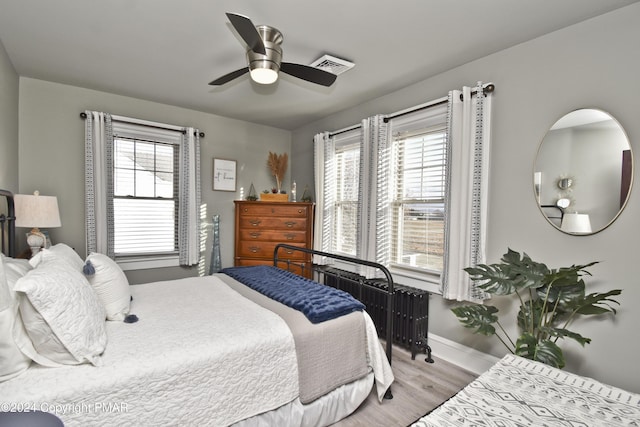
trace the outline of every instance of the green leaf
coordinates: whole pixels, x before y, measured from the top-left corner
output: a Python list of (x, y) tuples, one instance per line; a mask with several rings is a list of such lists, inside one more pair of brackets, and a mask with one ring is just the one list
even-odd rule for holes
[(554, 284), (544, 286), (536, 290), (539, 298), (545, 298), (548, 292), (547, 301), (554, 303), (558, 300), (561, 307), (571, 305), (572, 302), (583, 299), (585, 294), (585, 286), (584, 281), (576, 277), (577, 281), (572, 284), (558, 285)]
[(620, 295), (622, 291), (619, 288), (605, 293), (593, 293), (586, 296), (572, 305), (577, 313), (585, 315), (593, 315), (602, 314), (608, 312), (617, 313), (616, 309), (611, 306), (610, 302), (617, 305), (621, 304), (618, 301), (608, 297), (616, 295)]
[(474, 267), (470, 267), (463, 269), (469, 274), (471, 279), (479, 282), (478, 287), (489, 293), (496, 295), (508, 295), (523, 289), (539, 287), (549, 270), (547, 266), (543, 264), (535, 262), (527, 255), (523, 253), (522, 258), (518, 252), (508, 249), (507, 253), (503, 255), (501, 263), (487, 265), (485, 264), (480, 264)]
[(537, 288), (541, 286), (545, 277), (549, 272), (548, 266), (534, 261), (524, 252), (521, 259), (518, 252), (508, 249), (507, 254), (503, 255), (502, 260), (506, 265), (508, 273), (513, 277), (515, 281), (514, 286), (518, 289)]
[(591, 339), (583, 336), (577, 333), (561, 328), (543, 327), (539, 329), (543, 333), (548, 337), (569, 338), (573, 339), (583, 346), (591, 342)]
[(532, 301), (530, 300), (524, 302), (520, 307), (520, 309), (517, 315), (517, 323), (520, 329), (523, 331), (536, 334), (538, 326), (541, 324), (543, 301), (538, 299)]
[(480, 264), (475, 267), (469, 267), (464, 269), (469, 275), (472, 280), (480, 282), (478, 287), (490, 293), (497, 295), (508, 295), (513, 293), (516, 291), (514, 279), (510, 274), (508, 270), (505, 266), (498, 264), (487, 265), (483, 264)]
[(488, 336), (494, 335), (496, 332), (495, 328), (492, 324), (498, 321), (498, 317), (494, 314), (498, 312), (498, 309), (492, 306), (475, 304), (473, 305), (465, 305), (452, 308), (452, 312), (456, 315), (461, 323), (468, 328), (476, 328), (474, 332)]
[(516, 345), (515, 354), (522, 357), (540, 362), (560, 369), (565, 366), (565, 362), (562, 351), (558, 345), (549, 340), (542, 340), (538, 341), (532, 334), (525, 333), (517, 340)]

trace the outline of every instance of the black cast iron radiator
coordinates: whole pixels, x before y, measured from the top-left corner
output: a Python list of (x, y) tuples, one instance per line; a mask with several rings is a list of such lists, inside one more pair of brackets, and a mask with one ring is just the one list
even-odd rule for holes
[[(427, 291), (398, 284), (394, 284), (395, 297), (393, 317), (393, 342), (411, 351), (412, 359), (420, 352), (428, 354), (426, 361), (432, 363), (431, 352), (428, 340), (429, 294)], [(384, 280), (367, 279), (357, 274), (336, 268), (325, 268), (320, 271), (320, 279), (327, 285), (347, 292), (365, 304), (366, 310), (374, 322), (379, 336), (385, 337), (387, 325), (387, 301), (388, 295), (377, 290), (386, 290), (387, 286)]]

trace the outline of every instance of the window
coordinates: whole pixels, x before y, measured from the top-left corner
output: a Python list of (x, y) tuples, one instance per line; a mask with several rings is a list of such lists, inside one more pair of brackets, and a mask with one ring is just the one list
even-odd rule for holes
[(114, 252), (116, 257), (122, 257), (154, 255), (178, 255), (178, 192), (179, 170), (178, 163), (181, 132), (154, 128), (127, 123), (114, 122), (113, 127), (114, 136), (113, 143), (113, 195), (113, 224)]
[(409, 270), (414, 270), (438, 274), (442, 272), (445, 236), (444, 206), (445, 202), (447, 137), (446, 132), (446, 104), (439, 104), (388, 120), (392, 143), (390, 208), (390, 262), (393, 267)]
[(443, 266), (444, 236), (444, 226), (445, 164), (446, 160), (445, 139), (445, 127), (441, 125), (415, 133), (407, 134), (400, 133), (394, 136), (393, 145), (393, 187), (391, 207), (391, 263), (402, 267), (417, 268), (440, 272)]
[(357, 244), (356, 239), (357, 234), (358, 198), (360, 166), (360, 129), (351, 131), (335, 136), (335, 151), (336, 173), (337, 182), (336, 187), (335, 211), (333, 216), (334, 220), (333, 247), (336, 252), (353, 256), (356, 255)]
[[(314, 136), (317, 201), (314, 248), (326, 251), (343, 251), (386, 266), (403, 284), (442, 293), (447, 299), (481, 301), (486, 297), (463, 272), (466, 266), (482, 264), (486, 258), (486, 243), (488, 187), (488, 167), (490, 155), (491, 101), (492, 85), (479, 82), (475, 89), (468, 87), (448, 92), (448, 96), (389, 115), (375, 115), (362, 120), (358, 153), (355, 141), (351, 152), (347, 143), (339, 144), (340, 131), (333, 134), (325, 131)], [(364, 267), (358, 273), (369, 278), (377, 274)], [(357, 167), (358, 177), (352, 173)], [(320, 258), (316, 262), (326, 261)]]
[[(362, 126), (329, 137), (325, 145), (331, 152), (324, 157), (324, 189), (328, 191), (326, 204), (333, 208), (325, 214), (330, 217), (330, 241), (323, 241), (324, 250), (364, 258), (384, 264), (398, 274), (435, 281), (443, 269), (445, 240), (445, 197), (447, 165), (446, 101), (387, 119), (377, 116), (367, 119)], [(373, 171), (374, 175), (361, 176), (362, 171)], [(367, 270), (362, 275), (373, 273)]]

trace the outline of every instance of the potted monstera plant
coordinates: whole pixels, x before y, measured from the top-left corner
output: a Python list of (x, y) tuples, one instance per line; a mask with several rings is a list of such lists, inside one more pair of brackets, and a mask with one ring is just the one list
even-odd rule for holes
[(517, 325), (521, 334), (515, 341), (508, 335), (500, 321), (497, 308), (488, 304), (471, 304), (458, 306), (451, 309), (465, 327), (474, 329), (474, 333), (497, 337), (513, 354), (562, 369), (565, 365), (563, 353), (558, 344), (559, 339), (572, 338), (583, 346), (592, 340), (568, 329), (573, 320), (582, 315), (600, 315), (608, 312), (616, 314), (614, 306), (620, 303), (611, 297), (622, 294), (618, 288), (605, 293), (594, 293), (586, 294), (586, 286), (582, 276), (591, 276), (587, 269), (598, 262), (550, 270), (545, 264), (533, 261), (526, 253), (521, 254), (508, 248), (500, 263), (465, 268), (471, 279), (478, 282), (479, 287), (493, 296), (515, 295), (521, 304), (517, 316)]

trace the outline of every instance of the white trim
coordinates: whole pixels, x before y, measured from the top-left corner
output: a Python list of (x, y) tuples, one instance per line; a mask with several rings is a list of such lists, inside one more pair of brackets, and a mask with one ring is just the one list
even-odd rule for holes
[(432, 349), (432, 354), (439, 358), (456, 365), (473, 373), (479, 375), (483, 373), (501, 359), (498, 357), (485, 353), (479, 351), (434, 334), (429, 333), (428, 337), (429, 343)]
[(393, 276), (394, 284), (399, 284), (425, 290), (432, 294), (441, 295), (441, 291), (439, 281), (439, 275), (435, 274), (431, 275), (427, 273), (419, 273), (417, 272), (413, 273), (404, 269), (394, 268), (392, 265), (389, 269)]
[(171, 256), (143, 257), (115, 259), (117, 263), (123, 271), (132, 270), (150, 269), (168, 267), (179, 267), (179, 259), (178, 255), (173, 255)]

